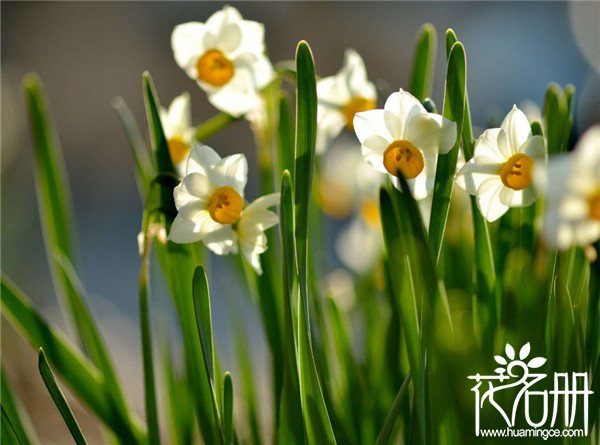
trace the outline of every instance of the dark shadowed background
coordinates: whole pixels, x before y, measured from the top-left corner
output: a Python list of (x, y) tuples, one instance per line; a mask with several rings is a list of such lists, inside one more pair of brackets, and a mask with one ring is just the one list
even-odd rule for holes
[[(17, 283), (53, 323), (64, 324), (51, 286), (36, 205), (31, 144), (20, 85), (23, 75), (31, 70), (39, 74), (46, 85), (64, 152), (74, 199), (82, 273), (94, 308), (124, 376), (128, 393), (141, 408), (141, 373), (137, 326), (137, 279), (139, 268), (136, 238), (140, 226), (141, 208), (133, 174), (133, 163), (122, 128), (110, 103), (119, 94), (128, 102), (143, 129), (145, 120), (140, 76), (145, 69), (152, 73), (163, 105), (185, 90), (192, 93), (194, 122), (200, 122), (215, 114), (205, 95), (174, 62), (170, 46), (170, 34), (175, 25), (189, 21), (203, 21), (224, 4), (215, 2), (1, 3), (2, 117), (2, 207), (1, 211), (2, 271)], [(247, 18), (265, 23), (266, 43), (273, 62), (292, 59), (298, 41), (305, 38), (313, 49), (318, 74), (331, 75), (341, 67), (345, 48), (353, 47), (363, 56), (370, 77), (381, 90), (380, 103), (390, 91), (408, 87), (415, 35), (422, 23), (431, 22), (438, 29), (438, 51), (433, 100), (442, 105), (444, 67), (443, 34), (451, 26), (467, 48), (468, 86), (474, 124), (483, 127), (502, 118), (514, 103), (527, 99), (540, 103), (548, 82), (576, 85), (576, 134), (600, 120), (600, 2), (571, 3), (561, 2), (514, 2), (230, 2)], [(41, 392), (32, 354), (3, 321), (2, 354), (11, 376), (25, 395), (27, 408), (32, 412), (43, 443), (60, 443), (65, 430)], [(234, 367), (229, 350), (226, 298), (244, 304), (256, 341), (257, 367), (266, 351), (256, 316), (240, 284), (233, 284), (229, 262), (215, 260), (211, 269), (216, 336), (225, 367)], [(240, 121), (207, 142), (223, 155), (245, 151), (250, 161), (249, 199), (257, 196), (258, 187), (251, 173), (257, 170), (252, 135), (246, 123)]]

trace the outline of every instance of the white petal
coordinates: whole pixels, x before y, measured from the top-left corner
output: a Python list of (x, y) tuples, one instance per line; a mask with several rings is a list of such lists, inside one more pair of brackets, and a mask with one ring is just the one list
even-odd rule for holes
[(221, 111), (236, 117), (242, 116), (260, 105), (260, 99), (256, 89), (252, 71), (248, 68), (236, 68), (234, 75), (230, 81), (222, 87), (209, 94), (209, 100), (211, 104)]
[(254, 79), (254, 84), (255, 88), (259, 90), (263, 88), (269, 84), (275, 77), (275, 73), (272, 65), (269, 59), (263, 54), (258, 54), (254, 62), (251, 67)]
[(363, 144), (366, 139), (374, 135), (380, 136), (390, 142), (394, 140), (390, 134), (385, 124), (384, 114), (384, 110), (380, 109), (376, 109), (363, 112), (356, 113), (353, 122), (354, 128), (359, 141)]
[(189, 219), (184, 217), (180, 214), (178, 214), (172, 223), (168, 239), (176, 243), (183, 244), (195, 242), (200, 240), (201, 236), (199, 232), (199, 224)]
[(364, 141), (370, 145), (361, 145), (361, 151), (363, 156), (365, 160), (379, 172), (384, 173), (388, 173), (384, 165), (383, 160), (383, 152), (385, 151), (384, 144), (388, 143), (382, 138), (378, 136), (373, 136)]
[(257, 210), (265, 210), (280, 203), (280, 197), (281, 197), (280, 193), (274, 193), (266, 195), (260, 197), (255, 200), (244, 209), (244, 213), (251, 213)]
[(576, 170), (581, 172), (585, 175), (600, 181), (600, 125), (595, 125), (586, 132), (578, 142), (573, 152), (574, 161), (576, 164)]
[(407, 180), (407, 182), (416, 201), (417, 200), (422, 200), (428, 197), (433, 192), (437, 162), (437, 154), (433, 152), (422, 152), (424, 159), (424, 166), (423, 170), (416, 178)]
[(372, 83), (368, 81), (364, 62), (360, 55), (353, 49), (347, 49), (345, 55), (345, 70), (347, 73), (347, 84), (349, 93), (353, 97), (360, 97), (373, 100), (376, 100), (376, 92), (375, 87)]
[(210, 146), (199, 144), (193, 145), (193, 147), (188, 157), (186, 169), (186, 174), (197, 173), (208, 175), (207, 171), (209, 170), (221, 160), (221, 158)]
[(207, 20), (206, 24), (208, 32), (205, 38), (204, 42), (207, 48), (216, 48), (221, 50), (225, 53), (233, 52), (237, 48), (241, 41), (242, 34), (238, 25), (242, 18), (239, 12), (234, 7), (226, 6), (221, 10), (216, 12)]
[(545, 140), (542, 136), (536, 135), (531, 137), (523, 144), (521, 148), (521, 152), (527, 155), (533, 159), (537, 162), (545, 162), (547, 157), (547, 153), (545, 144)]
[(391, 94), (386, 101), (384, 109), (395, 114), (404, 125), (414, 116), (418, 114), (427, 114), (427, 112), (418, 99), (401, 89), (399, 91)]
[(317, 81), (317, 95), (319, 104), (334, 108), (340, 108), (350, 101), (352, 98), (345, 82), (337, 75), (324, 78)]
[(485, 156), (491, 158), (500, 163), (504, 163), (511, 155), (507, 145), (503, 144), (501, 147), (500, 134), (504, 131), (498, 128), (485, 130), (475, 143), (474, 154), (476, 156)]
[(525, 114), (514, 105), (513, 107), (504, 120), (501, 125), (501, 127), (506, 133), (508, 140), (508, 145), (512, 154), (517, 153), (521, 147), (531, 135), (531, 128), (529, 123)]
[(241, 30), (242, 36), (241, 43), (238, 49), (239, 52), (248, 52), (257, 54), (261, 54), (265, 52), (264, 39), (264, 24), (255, 21), (243, 20), (237, 24)]
[(384, 119), (386, 127), (393, 140), (399, 140), (407, 138), (406, 134), (406, 122), (404, 122), (394, 113), (388, 110), (384, 110)]
[(318, 108), (316, 152), (320, 154), (324, 152), (334, 138), (337, 137), (342, 130), (345, 124), (345, 118), (338, 110), (329, 107), (319, 106)]
[(431, 113), (429, 114), (415, 114), (406, 124), (404, 128), (404, 138), (410, 141), (416, 146), (424, 151), (432, 151), (446, 153), (454, 146), (456, 139), (457, 132), (455, 123), (443, 118), (442, 116)]
[(481, 184), (486, 180), (492, 177), (498, 177), (502, 164), (499, 163), (489, 162), (494, 160), (480, 156), (472, 159), (466, 163), (456, 176), (456, 184), (468, 193), (475, 196)]
[(233, 187), (243, 198), (248, 174), (248, 166), (246, 158), (244, 154), (236, 154), (224, 158), (217, 163), (212, 171), (209, 175), (211, 182), (218, 186), (228, 186)]
[(232, 229), (231, 225), (222, 225), (215, 230), (210, 231), (203, 239), (204, 244), (213, 252), (218, 255), (226, 255), (232, 253), (237, 253), (237, 235)]
[(492, 222), (498, 219), (508, 210), (508, 206), (504, 205), (500, 200), (500, 193), (504, 187), (499, 177), (495, 178), (491, 178), (484, 181), (479, 188), (477, 194), (477, 200), (478, 206), (482, 214), (487, 221)]
[(204, 206), (210, 197), (211, 191), (209, 182), (207, 177), (199, 173), (191, 173), (183, 178), (182, 182), (177, 186), (174, 189), (173, 193), (176, 206), (179, 209), (191, 202), (197, 202), (197, 205)]
[(534, 202), (536, 196), (533, 187), (529, 187), (525, 189), (521, 190), (514, 190), (504, 186), (500, 193), (500, 200), (503, 205), (510, 207), (525, 207), (530, 205)]
[(455, 122), (449, 120), (438, 114), (433, 113), (429, 113), (428, 116), (438, 122), (439, 128), (439, 132), (437, 144), (438, 149), (439, 153), (444, 154), (448, 153), (454, 146), (456, 142), (457, 136), (457, 126)]
[(173, 31), (171, 37), (171, 44), (176, 62), (190, 77), (196, 78), (196, 60), (206, 51), (203, 42), (206, 31), (206, 25), (198, 22), (190, 22), (182, 24), (176, 26)]
[(169, 121), (177, 135), (183, 136), (186, 131), (191, 127), (191, 113), (190, 96), (188, 92), (184, 92), (173, 100), (168, 111)]

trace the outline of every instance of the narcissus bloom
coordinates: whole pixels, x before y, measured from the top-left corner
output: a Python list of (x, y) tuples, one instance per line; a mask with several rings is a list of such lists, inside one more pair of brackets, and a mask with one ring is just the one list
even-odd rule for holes
[(318, 181), (318, 202), (325, 213), (336, 219), (349, 218), (349, 223), (335, 240), (335, 251), (343, 265), (358, 274), (362, 274), (372, 270), (383, 251), (383, 241), (378, 202), (379, 190), (387, 176), (376, 171), (367, 164), (360, 153), (356, 140), (349, 142), (340, 137), (324, 155)]
[(247, 180), (247, 160), (243, 154), (238, 154), (222, 158), (211, 148), (204, 145), (196, 145), (192, 150), (188, 158), (186, 169), (186, 174), (182, 181), (174, 190), (175, 203), (178, 213), (171, 227), (169, 239), (177, 243), (189, 243), (202, 240), (209, 234), (225, 227), (231, 230), (231, 225), (239, 221), (244, 205), (244, 190)]
[(551, 157), (546, 170), (540, 169), (535, 172), (539, 175), (536, 181), (542, 189), (546, 189), (546, 209), (543, 234), (549, 245), (564, 249), (574, 245), (585, 246), (600, 239), (600, 125), (596, 125), (586, 132), (578, 143), (573, 152)]
[(456, 124), (438, 114), (428, 113), (418, 99), (402, 89), (398, 92), (394, 93), (387, 99), (384, 108), (357, 113), (354, 118), (354, 127), (356, 134), (362, 145), (362, 155), (377, 170), (390, 175), (394, 183), (398, 187), (397, 175), (400, 171), (407, 181), (416, 200), (425, 199), (433, 190), (438, 153), (446, 154), (454, 145), (457, 135)]
[(216, 254), (223, 255), (231, 253), (237, 254), (240, 249), (244, 258), (258, 274), (262, 273), (259, 255), (267, 251), (267, 238), (264, 232), (278, 223), (278, 215), (267, 209), (278, 204), (280, 199), (280, 193), (275, 193), (260, 197), (251, 203), (245, 206), (237, 222), (232, 225), (225, 225), (220, 229), (208, 234), (203, 241), (208, 248)]
[(217, 153), (208, 146), (197, 145), (193, 148), (188, 159), (185, 176), (182, 181), (174, 190), (174, 197), (178, 213), (171, 227), (169, 239), (177, 243), (189, 243), (201, 241), (212, 251), (219, 255), (242, 252), (244, 257), (258, 273), (262, 273), (258, 256), (267, 249), (267, 239), (264, 231), (278, 223), (278, 215), (267, 209), (279, 203), (279, 194), (266, 195), (249, 204), (244, 201), (244, 190), (247, 180), (247, 162), (244, 154), (237, 154), (221, 159)]
[(176, 26), (171, 37), (171, 44), (177, 64), (207, 92), (210, 101), (217, 109), (234, 116), (241, 116), (259, 105), (258, 91), (266, 86), (274, 77), (274, 69), (265, 54), (263, 25), (254, 21), (244, 20), (237, 9), (226, 5), (222, 10), (215, 13), (204, 23), (190, 22)]
[(344, 127), (353, 131), (353, 121), (355, 113), (376, 108), (376, 90), (374, 84), (368, 81), (364, 62), (358, 53), (352, 49), (348, 49), (345, 54), (344, 67), (334, 76), (323, 78), (317, 82), (318, 110), (318, 120), (316, 149), (318, 153), (322, 153), (333, 138), (337, 136)]
[(524, 113), (514, 105), (499, 128), (488, 129), (480, 136), (475, 145), (474, 157), (465, 164), (456, 177), (457, 185), (472, 195), (477, 196), (478, 206), (483, 216), (490, 222), (497, 220), (511, 207), (524, 207), (532, 204), (536, 196), (533, 180), (535, 167), (546, 163), (547, 155), (544, 137), (532, 135), (530, 124)]
[(169, 152), (173, 163), (181, 176), (184, 176), (186, 161), (191, 149), (194, 136), (194, 129), (192, 126), (190, 100), (189, 93), (183, 93), (172, 101), (168, 109), (160, 108), (160, 117), (164, 132), (168, 142)]

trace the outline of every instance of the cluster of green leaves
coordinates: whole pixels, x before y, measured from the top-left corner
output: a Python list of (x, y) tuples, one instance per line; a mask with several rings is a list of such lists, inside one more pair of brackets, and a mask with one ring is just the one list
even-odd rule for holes
[[(316, 77), (313, 56), (306, 41), (297, 46), (295, 71), (288, 77), (295, 87), (296, 108), (293, 112), (281, 77), (265, 90), (268, 126), (257, 138), (263, 192), (281, 191), (279, 237), (269, 234), (270, 250), (260, 257), (264, 273), (259, 276), (245, 264), (240, 269), (258, 306), (271, 355), (272, 415), (266, 432), (257, 378), (242, 318), (234, 313), (233, 327), (239, 367), (236, 375), (221, 373), (218, 355), (214, 347), (209, 286), (204, 269), (207, 260), (200, 243), (188, 245), (152, 242), (151, 227), (159, 223), (168, 231), (176, 213), (172, 192), (178, 181), (159, 117), (160, 104), (149, 73), (142, 76), (150, 140), (147, 144), (123, 99), (114, 102), (130, 143), (140, 195), (144, 203), (139, 298), (145, 404), (145, 423), (136, 418), (125, 400), (111, 360), (89, 308), (83, 284), (78, 278), (70, 195), (58, 141), (39, 79), (31, 74), (24, 83), (33, 132), (39, 211), (55, 287), (77, 336), (75, 345), (50, 326), (10, 280), (2, 276), (2, 312), (39, 351), (39, 371), (76, 444), (86, 440), (55, 378), (53, 371), (104, 425), (114, 442), (129, 444), (158, 444), (168, 436), (169, 443), (192, 444), (200, 437), (207, 444), (267, 443), (310, 444), (464, 443), (472, 434), (472, 403), (466, 375), (489, 365), (488, 359), (508, 341), (514, 344), (529, 342), (540, 346), (554, 369), (587, 370), (593, 378), (592, 421), (597, 422), (600, 396), (600, 262), (588, 263), (581, 249), (549, 253), (537, 240), (535, 218), (542, 206), (509, 211), (498, 224), (489, 225), (478, 212), (475, 198), (470, 198), (472, 231), (457, 237), (446, 233), (449, 226), (464, 219), (465, 210), (453, 206), (453, 180), (460, 149), (467, 161), (473, 156), (474, 141), (468, 97), (465, 48), (451, 29), (445, 35), (447, 67), (442, 115), (457, 123), (459, 137), (451, 151), (438, 158), (430, 224), (427, 229), (404, 179), (400, 178), (401, 192), (388, 183), (380, 192), (380, 210), (385, 246), (384, 260), (371, 275), (356, 278), (357, 305), (350, 311), (344, 309), (319, 286), (321, 263), (316, 253), (324, 226), (311, 194), (317, 159), (315, 155), (317, 116)], [(573, 88), (550, 85), (544, 101), (544, 122), (531, 125), (534, 133), (546, 135), (551, 154), (568, 149), (572, 124)], [(170, 340), (151, 324), (150, 262), (155, 258), (159, 264), (179, 323), (183, 366), (175, 362)], [(432, 25), (424, 25), (418, 33), (410, 91), (428, 106), (433, 106), (430, 99), (437, 35)], [(2, 438), (9, 443), (38, 443), (28, 420), (2, 369)], [(196, 138), (203, 141), (235, 120), (219, 114), (197, 127)], [(247, 407), (243, 413), (234, 411), (234, 388)], [(164, 386), (165, 406), (157, 404), (157, 384)], [(159, 409), (166, 415), (168, 431), (161, 431)], [(157, 361), (155, 345), (162, 346)]]

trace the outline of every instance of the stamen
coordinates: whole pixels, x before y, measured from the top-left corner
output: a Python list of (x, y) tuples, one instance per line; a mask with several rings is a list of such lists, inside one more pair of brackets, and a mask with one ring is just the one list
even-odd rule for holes
[(534, 164), (534, 160), (530, 157), (522, 153), (517, 153), (510, 157), (507, 162), (504, 163), (500, 170), (500, 176), (502, 181), (505, 186), (514, 190), (521, 190), (531, 186)]
[(211, 197), (209, 203), (208, 210), (211, 217), (214, 221), (223, 224), (233, 224), (237, 222), (242, 212), (244, 203), (242, 198), (232, 187), (226, 186), (216, 188)]
[(588, 198), (589, 212), (589, 217), (595, 220), (600, 221), (600, 188), (596, 193), (592, 195)]
[(211, 85), (219, 87), (224, 85), (231, 80), (234, 74), (235, 68), (233, 63), (220, 51), (215, 49), (211, 49), (204, 53), (198, 60), (196, 64), (198, 79)]
[(168, 145), (169, 151), (173, 164), (178, 164), (182, 161), (186, 159), (190, 151), (190, 146), (179, 137), (174, 137), (168, 140)]
[(346, 129), (353, 131), (354, 129), (353, 124), (353, 120), (356, 113), (373, 109), (377, 106), (375, 100), (365, 98), (361, 97), (357, 97), (352, 99), (340, 109), (345, 118), (346, 122)]
[(384, 153), (384, 165), (387, 171), (396, 177), (399, 170), (406, 179), (414, 179), (423, 171), (424, 165), (424, 160), (421, 153), (410, 141), (404, 140), (396, 140), (390, 144)]

